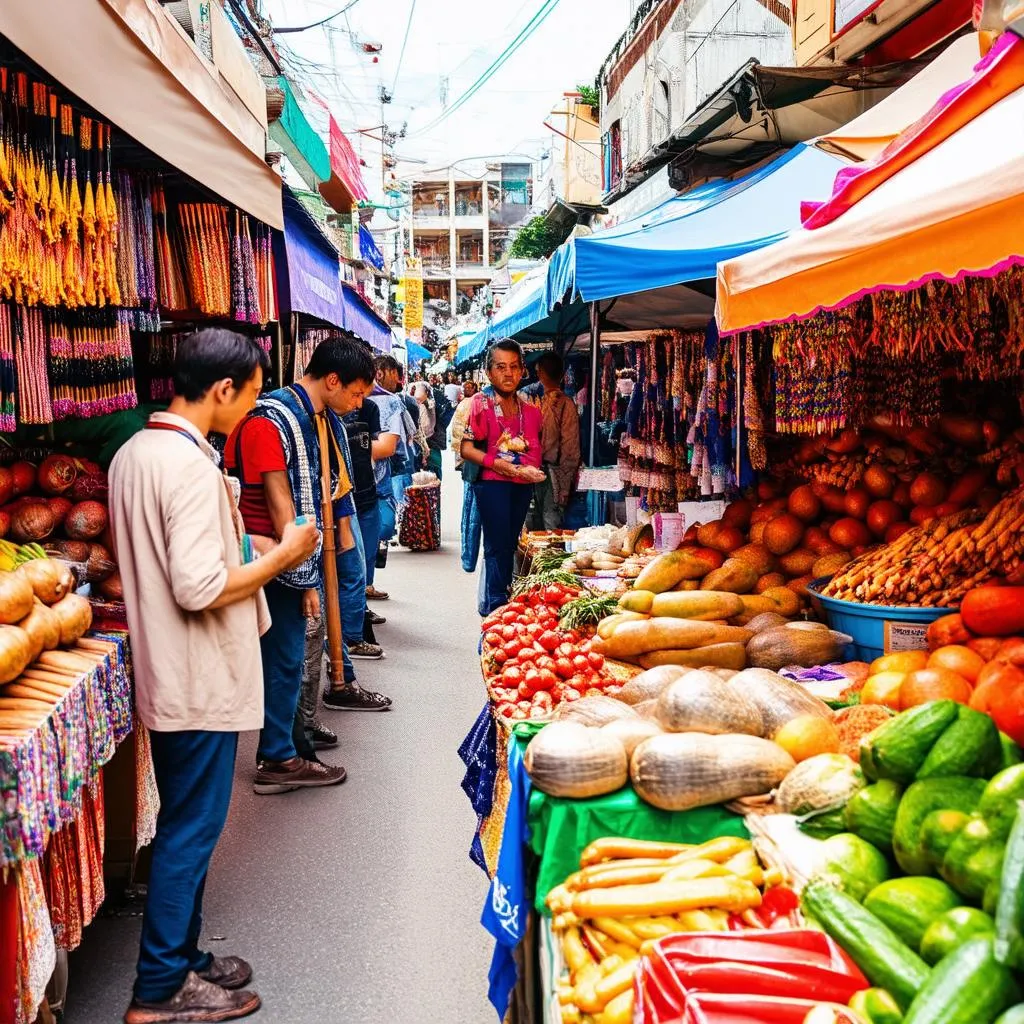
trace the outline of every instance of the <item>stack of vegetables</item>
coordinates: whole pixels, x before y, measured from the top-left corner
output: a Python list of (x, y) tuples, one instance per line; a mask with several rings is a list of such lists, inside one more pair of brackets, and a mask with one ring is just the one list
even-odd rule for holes
[(874, 987), (856, 996), (851, 1005), (865, 1024), (990, 1024), (1022, 998), (1018, 985), (1024, 966), (1024, 797), (1024, 768), (1019, 747), (1000, 733), (989, 716), (952, 700), (925, 703), (895, 716), (863, 740), (860, 767), (867, 784), (850, 795), (840, 817), (846, 830), (823, 842), (820, 875), (802, 891), (802, 908), (851, 956)]
[(88, 600), (74, 593), (74, 578), (66, 565), (53, 559), (35, 558), (24, 562), (13, 571), (0, 571), (0, 733), (16, 735), (32, 731), (42, 723), (74, 682), (107, 654), (107, 647), (98, 656), (82, 638), (91, 625), (92, 613)]
[(558, 985), (563, 1024), (631, 1024), (634, 1018), (634, 981), (641, 957), (651, 951), (656, 941), (677, 933), (724, 932), (741, 928), (762, 929), (795, 923), (797, 900), (776, 868), (763, 868), (748, 840), (724, 836), (695, 846), (611, 837), (595, 841), (582, 852), (580, 869), (549, 893), (546, 900), (566, 970)]

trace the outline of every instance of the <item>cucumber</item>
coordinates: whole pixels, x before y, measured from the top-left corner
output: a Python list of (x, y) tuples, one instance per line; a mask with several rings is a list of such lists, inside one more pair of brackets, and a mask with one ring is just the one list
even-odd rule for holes
[(936, 918), (928, 927), (920, 944), (920, 954), (927, 963), (934, 965), (958, 948), (968, 939), (979, 936), (995, 934), (995, 922), (989, 914), (972, 907), (962, 906), (950, 910)]
[(886, 853), (892, 853), (892, 836), (898, 807), (903, 790), (899, 783), (884, 778), (856, 792), (848, 801), (845, 808), (845, 823), (847, 829)]
[(1024, 764), (1020, 764), (1002, 770), (989, 781), (982, 796), (977, 810), (986, 821), (994, 837), (1005, 840), (1009, 835), (1017, 813), (1017, 801), (1024, 799)]
[(861, 747), (861, 769), (870, 781), (886, 778), (909, 785), (914, 780), (933, 746), (958, 717), (958, 704), (950, 700), (940, 700), (926, 703), (897, 715), (864, 738)]
[(903, 1014), (895, 1000), (889, 992), (880, 988), (874, 987), (859, 991), (852, 997), (849, 1003), (850, 1008), (859, 1014), (869, 1024), (900, 1024), (904, 1019)]
[(931, 863), (921, 844), (921, 826), (926, 816), (933, 811), (943, 809), (959, 810), (964, 813), (973, 812), (985, 788), (984, 780), (962, 777), (951, 777), (939, 779), (921, 780), (908, 787), (899, 804), (893, 834), (893, 851), (899, 866), (909, 875), (926, 875), (935, 873)]
[(992, 938), (983, 936), (971, 939), (940, 962), (923, 985), (907, 1011), (904, 1024), (993, 1024), (999, 1014), (1019, 1000), (1020, 993), (1010, 971), (995, 960)]
[(1024, 1024), (1024, 1003), (1012, 1007), (1004, 1013), (996, 1020), (995, 1024)]
[(1002, 870), (1000, 889), (996, 907), (996, 931), (995, 954), (1000, 963), (1019, 970), (1024, 969), (1024, 801), (1018, 804), (1017, 815), (1006, 846)]
[(971, 816), (961, 811), (942, 809), (928, 813), (922, 822), (920, 830), (920, 844), (932, 867), (937, 871), (941, 865), (949, 847), (970, 820)]
[(820, 882), (810, 882), (802, 893), (802, 906), (854, 961), (871, 984), (888, 990), (901, 1008), (907, 1008), (928, 979), (930, 969), (919, 956), (899, 940), (892, 930), (852, 898), (839, 890)]
[(960, 905), (961, 899), (951, 887), (938, 879), (927, 877), (905, 877), (887, 881), (875, 887), (864, 900), (864, 907), (873, 913), (912, 949), (918, 950), (929, 925), (944, 913)]
[(960, 706), (957, 712), (957, 718), (942, 734), (931, 748), (916, 774), (917, 779), (954, 776), (972, 776), (987, 779), (1000, 769), (1002, 764), (1002, 748), (998, 730), (989, 716), (966, 706)]

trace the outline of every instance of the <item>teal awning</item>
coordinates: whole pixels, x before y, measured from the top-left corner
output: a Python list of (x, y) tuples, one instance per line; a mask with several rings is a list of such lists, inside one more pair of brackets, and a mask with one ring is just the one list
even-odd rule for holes
[(279, 118), (271, 122), (268, 130), (271, 137), (281, 148), (305, 183), (315, 191), (320, 183), (329, 179), (331, 175), (331, 164), (327, 148), (321, 138), (309, 123), (299, 105), (288, 81), (283, 75), (276, 79), (277, 86), (283, 91), (285, 99), (284, 106)]

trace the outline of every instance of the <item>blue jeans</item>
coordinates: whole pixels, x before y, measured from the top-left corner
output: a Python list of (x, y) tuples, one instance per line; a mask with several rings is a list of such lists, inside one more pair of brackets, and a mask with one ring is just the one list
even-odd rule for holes
[(272, 580), (263, 587), (272, 619), (272, 626), (260, 639), (264, 681), (264, 726), (260, 733), (257, 755), (257, 761), (283, 762), (297, 755), (292, 733), (302, 682), (306, 623), (302, 608), (303, 591)]
[(514, 558), (520, 534), (526, 518), (533, 492), (532, 486), (506, 481), (481, 481), (473, 485), (482, 527), (485, 568), (484, 598), (479, 612), (485, 616), (507, 601), (514, 570)]
[(134, 996), (145, 1002), (167, 1001), (184, 983), (187, 972), (207, 970), (213, 956), (198, 949), (202, 920), (202, 902), (210, 859), (225, 823), (230, 802), (238, 733), (209, 731), (155, 732), (150, 733), (154, 773), (160, 799), (160, 807), (152, 849), (152, 868), (143, 920)]
[(380, 539), (381, 525), (379, 507), (375, 504), (371, 510), (358, 512), (358, 520), (364, 553), (365, 573), (365, 585), (369, 587), (373, 584), (375, 576), (376, 560)]
[(412, 483), (412, 472), (394, 475), (391, 482), (393, 498), (399, 517), (407, 502), (405, 491)]
[(380, 531), (379, 538), (380, 542), (388, 543), (395, 535), (397, 520), (397, 504), (392, 494), (385, 496), (378, 494), (378, 507), (380, 522)]
[(481, 540), (481, 523), (474, 486), (468, 482), (464, 482), (464, 489), (461, 526), (461, 560), (464, 571), (471, 573), (475, 571), (478, 559)]
[(359, 521), (354, 518), (351, 522), (353, 535), (356, 542), (355, 547), (337, 556), (338, 585), (343, 642), (344, 678), (346, 683), (355, 683), (355, 672), (348, 650), (348, 643), (350, 639), (357, 643), (362, 640), (366, 602), (366, 556)]

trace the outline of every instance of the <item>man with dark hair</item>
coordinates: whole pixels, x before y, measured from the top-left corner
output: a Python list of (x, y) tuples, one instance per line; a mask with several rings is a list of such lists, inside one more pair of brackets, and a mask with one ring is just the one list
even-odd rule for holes
[(533, 485), (543, 481), (540, 409), (520, 399), (517, 390), (523, 378), (525, 367), (522, 349), (515, 340), (505, 339), (491, 345), (486, 356), (487, 374), (495, 394), (474, 396), (461, 446), (461, 455), (464, 461), (480, 467), (479, 481), (473, 485), (482, 526), (485, 565), (484, 589), (479, 609), (484, 616), (507, 601), (513, 573), (515, 549), (529, 508)]
[(202, 901), (209, 863), (229, 811), (238, 733), (263, 725), (263, 693), (259, 635), (268, 625), (267, 606), (260, 590), (280, 573), (303, 563), (316, 549), (320, 540), (316, 525), (285, 522), (277, 543), (244, 536), (231, 483), (219, 470), (219, 458), (206, 439), (210, 432), (229, 434), (255, 404), (269, 360), (254, 340), (218, 328), (199, 332), (181, 341), (174, 361), (175, 396), (166, 412), (158, 413), (116, 453), (110, 468), (110, 522), (119, 563), (132, 642), (136, 709), (150, 733), (153, 765), (160, 802), (133, 1000), (124, 1018), (127, 1024), (153, 1024), (190, 1020), (233, 1020), (256, 1011), (260, 997), (241, 988), (251, 979), (251, 967), (238, 957), (217, 957), (199, 950)]
[[(279, 535), (283, 525), (300, 514), (322, 526), (321, 445), (325, 443), (330, 453), (330, 475), (338, 542), (339, 582), (343, 636), (357, 640), (362, 637), (362, 612), (351, 612), (352, 569), (361, 567), (363, 558), (351, 482), (352, 473), (345, 431), (339, 418), (359, 407), (373, 383), (373, 360), (365, 346), (339, 336), (322, 341), (313, 352), (303, 376), (294, 384), (265, 395), (227, 443), (226, 460), (242, 481), (242, 513), (250, 532), (272, 537)], [(266, 719), (260, 735), (254, 792), (261, 795), (283, 793), (302, 787), (334, 785), (345, 780), (345, 770), (318, 762), (297, 715), (305, 664), (306, 620), (321, 617), (320, 593), (324, 585), (322, 559), (319, 553), (265, 588), (274, 624), (262, 640)], [(359, 688), (346, 653), (343, 683), (324, 698), (325, 706), (377, 710), (389, 707), (388, 699)]]
[(556, 353), (550, 350), (539, 357), (535, 366), (544, 393), (541, 399), (543, 468), (546, 479), (534, 489), (534, 529), (555, 530), (561, 528), (564, 513), (574, 486), (581, 461), (579, 416), (575, 404), (562, 389), (565, 373), (564, 360)]

